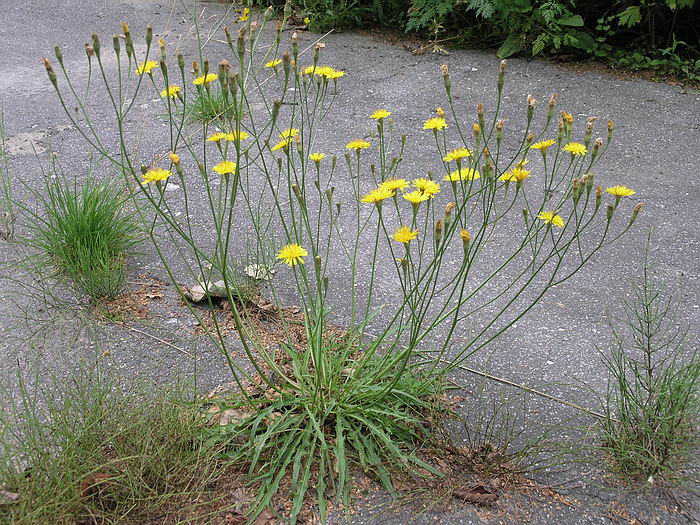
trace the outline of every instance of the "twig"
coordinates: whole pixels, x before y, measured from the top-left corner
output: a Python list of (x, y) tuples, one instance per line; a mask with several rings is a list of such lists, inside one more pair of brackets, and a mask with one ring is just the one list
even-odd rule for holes
[(174, 349), (191, 358), (192, 359), (197, 359), (193, 355), (185, 350), (180, 348), (172, 343), (146, 332), (139, 329), (124, 325), (128, 329), (151, 338)]

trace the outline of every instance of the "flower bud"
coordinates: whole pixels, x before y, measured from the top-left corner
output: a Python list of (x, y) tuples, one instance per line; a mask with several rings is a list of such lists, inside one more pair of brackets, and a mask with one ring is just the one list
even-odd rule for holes
[(440, 219), (436, 222), (435, 227), (435, 234), (436, 244), (440, 244), (442, 238), (443, 226), (443, 221)]
[(184, 57), (182, 53), (178, 53), (177, 56), (177, 63), (182, 75), (184, 76), (185, 72), (185, 66)]
[(499, 96), (501, 95), (505, 80), (506, 66), (507, 63), (505, 59), (501, 61), (499, 67), (499, 71), (497, 79), (497, 85)]
[(478, 121), (481, 129), (485, 129), (485, 128), (484, 105), (480, 103), (476, 106)]
[(275, 99), (273, 101), (271, 117), (272, 115), (272, 121), (273, 125), (275, 123), (280, 111), (281, 105), (281, 100), (279, 99)]
[(609, 204), (607, 210), (607, 219), (608, 223), (612, 219), (615, 208), (616, 207), (611, 204)]
[(461, 229), (460, 232), (460, 237), (463, 243), (463, 246), (465, 254), (469, 251), (469, 248), (471, 240), (471, 235), (469, 231), (465, 229)]
[(92, 56), (96, 55), (95, 54), (94, 49), (92, 46), (92, 45), (86, 43), (85, 46), (86, 55), (87, 55), (89, 61), (91, 61)]
[(49, 79), (53, 86), (57, 89), (57, 78), (55, 73), (50, 62), (47, 58), (43, 58), (42, 61), (43, 65), (44, 65), (48, 75)]
[(298, 63), (298, 56), (299, 52), (298, 43), (298, 36), (296, 32), (294, 32), (291, 37), (292, 45), (292, 55), (294, 59), (295, 63)]
[(195, 76), (199, 76), (200, 70), (199, 71), (199, 66), (197, 61), (193, 61), (192, 68), (193, 73)]
[(599, 150), (603, 143), (603, 139), (601, 138), (597, 138), (594, 142), (594, 144), (592, 154), (592, 160), (593, 160), (597, 157)]
[(440, 70), (441, 70), (445, 87), (447, 94), (450, 95), (451, 91), (451, 81), (449, 75), (449, 69), (447, 64), (445, 63), (440, 66)]
[(238, 32), (237, 41), (237, 49), (239, 61), (242, 65), (245, 58), (245, 40), (246, 26), (241, 26)]
[(55, 55), (58, 62), (62, 65), (63, 63), (63, 57), (62, 52), (59, 46), (57, 44), (54, 48)]
[(523, 208), (522, 213), (524, 220), (524, 221), (527, 226), (528, 222), (529, 213), (527, 208)]
[(150, 46), (152, 42), (153, 36), (153, 31), (152, 27), (149, 23), (147, 26), (146, 39), (147, 46), (151, 47)]
[(639, 214), (642, 210), (644, 206), (644, 202), (641, 202), (637, 204), (633, 210), (628, 227), (632, 226), (636, 220)]
[(597, 186), (595, 190), (595, 210), (597, 211), (600, 206), (602, 201), (602, 197), (603, 189), (601, 186)]
[(120, 45), (119, 38), (117, 35), (113, 35), (113, 48), (115, 52), (116, 55), (119, 55), (120, 51)]
[(526, 145), (529, 146), (534, 140), (535, 136), (531, 133), (529, 133), (526, 137)]
[(92, 32), (92, 46), (98, 59), (100, 58), (100, 48), (101, 48), (99, 39), (96, 33)]
[(548, 124), (551, 120), (553, 116), (554, 109), (556, 105), (558, 96), (557, 93), (553, 93), (550, 98), (548, 105), (547, 114), (547, 122)]
[(535, 107), (537, 103), (536, 99), (530, 94), (529, 94), (527, 98), (527, 102), (528, 106), (527, 111), (527, 117), (528, 123), (531, 122), (532, 118), (533, 118), (534, 114)]
[(445, 112), (442, 107), (437, 107), (436, 110), (436, 114), (439, 116), (437, 117), (444, 118), (445, 116)]
[(475, 136), (477, 139), (477, 141), (479, 137), (481, 132), (481, 128), (479, 124), (478, 123), (474, 123), (473, 126), (473, 132)]
[(324, 293), (327, 292), (329, 284), (329, 279), (328, 275), (324, 275), (323, 278), (323, 285)]

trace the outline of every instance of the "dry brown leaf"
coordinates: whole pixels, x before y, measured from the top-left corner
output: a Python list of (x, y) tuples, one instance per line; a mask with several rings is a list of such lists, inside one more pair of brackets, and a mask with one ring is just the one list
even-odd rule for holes
[(99, 489), (101, 485), (111, 478), (111, 474), (101, 473), (96, 473), (96, 474), (89, 476), (82, 481), (80, 487), (80, 496), (84, 498), (92, 495), (96, 493)]
[(250, 414), (234, 409), (226, 409), (222, 410), (217, 404), (208, 410), (211, 415), (208, 424), (213, 425), (217, 424), (223, 426), (238, 422), (248, 417)]
[(253, 525), (273, 525), (277, 522), (274, 517), (270, 511), (264, 510), (258, 517), (255, 521)]
[(453, 496), (466, 502), (482, 505), (493, 503), (498, 499), (498, 495), (482, 485), (477, 485), (467, 488), (459, 489), (454, 491)]
[(5, 504), (16, 502), (19, 497), (19, 494), (17, 493), (2, 490), (1, 492), (0, 490), (0, 505)]

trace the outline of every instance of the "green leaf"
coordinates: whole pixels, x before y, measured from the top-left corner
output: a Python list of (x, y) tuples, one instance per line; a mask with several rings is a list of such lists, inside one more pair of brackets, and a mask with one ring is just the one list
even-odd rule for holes
[(595, 42), (593, 38), (589, 34), (582, 31), (576, 31), (572, 36), (576, 39), (572, 42), (572, 46), (578, 49), (587, 50), (585, 51), (592, 50), (595, 46)]
[(521, 50), (521, 46), (522, 36), (517, 33), (511, 33), (505, 40), (499, 48), (496, 54), (498, 58), (507, 58)]
[(583, 18), (579, 15), (568, 16), (564, 17), (559, 20), (559, 24), (565, 26), (578, 27), (582, 27), (584, 24)]
[(629, 6), (623, 11), (617, 15), (619, 19), (619, 25), (623, 26), (630, 27), (637, 24), (641, 21), (641, 11), (640, 13), (641, 6)]

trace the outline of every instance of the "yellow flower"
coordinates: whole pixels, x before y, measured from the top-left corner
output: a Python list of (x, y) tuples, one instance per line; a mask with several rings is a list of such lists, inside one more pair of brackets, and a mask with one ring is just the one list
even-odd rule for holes
[(443, 157), (443, 161), (448, 162), (467, 157), (469, 157), (472, 155), (471, 151), (467, 148), (458, 148), (449, 152)]
[(244, 22), (248, 20), (249, 18), (250, 9), (246, 7), (245, 9), (244, 7), (243, 13), (238, 19), (239, 21)]
[(233, 131), (229, 133), (225, 133), (223, 139), (227, 141), (229, 141), (244, 140), (249, 137), (248, 133), (244, 131), (236, 132), (237, 131)]
[(517, 168), (522, 168), (527, 164), (529, 163), (529, 159), (525, 158), (517, 162), (516, 165)]
[(329, 79), (335, 79), (343, 77), (346, 73), (343, 71), (333, 70), (331, 71), (324, 76)]
[(606, 189), (606, 192), (619, 198), (626, 196), (630, 196), (636, 194), (635, 191), (625, 186), (620, 185), (616, 186), (610, 187)]
[(274, 68), (282, 62), (282, 60), (280, 59), (273, 59), (265, 64), (265, 67), (268, 68)]
[(419, 178), (412, 181), (414, 186), (420, 191), (432, 197), (436, 194), (440, 192), (440, 188), (439, 184), (429, 179), (423, 178)]
[(410, 185), (405, 179), (390, 178), (386, 180), (380, 184), (380, 188), (384, 188), (390, 191), (394, 192), (399, 189), (403, 190)]
[(319, 163), (325, 158), (326, 154), (324, 153), (313, 153), (309, 155), (309, 159), (318, 164)]
[(373, 190), (361, 198), (361, 202), (370, 203), (377, 203), (394, 196), (395, 194), (394, 192), (385, 188), (380, 187)]
[(522, 182), (529, 177), (530, 171), (520, 168), (515, 167), (512, 171), (503, 173), (498, 179), (504, 181), (518, 182)]
[(543, 211), (545, 212), (540, 212), (537, 216), (538, 219), (542, 220), (546, 223), (550, 224), (554, 224), (555, 226), (562, 227), (564, 226), (564, 221), (562, 217), (555, 212), (551, 211)]
[(350, 150), (354, 150), (358, 151), (362, 149), (366, 149), (370, 147), (371, 143), (366, 141), (360, 140), (356, 140), (349, 142), (346, 146), (346, 148)]
[(146, 172), (143, 176), (143, 184), (147, 184), (151, 182), (156, 182), (160, 181), (165, 180), (172, 175), (172, 171), (159, 168), (155, 168)]
[(432, 196), (419, 190), (403, 194), (403, 198), (412, 203), (413, 204), (418, 204), (427, 200)]
[(176, 85), (171, 85), (161, 91), (160, 96), (164, 98), (165, 97), (169, 97), (173, 99), (176, 98), (177, 94), (181, 91), (180, 87)]
[(442, 107), (437, 107), (436, 110), (438, 117), (443, 118), (445, 117), (445, 113)]
[(281, 249), (278, 253), (277, 258), (292, 267), (298, 264), (304, 264), (304, 261), (302, 257), (308, 256), (308, 252), (299, 244), (288, 244)]
[(531, 145), (530, 148), (533, 149), (537, 149), (543, 152), (544, 152), (551, 146), (557, 143), (556, 142), (555, 140), (550, 139), (550, 140), (543, 141), (537, 142)]
[(463, 242), (470, 242), (471, 238), (471, 234), (468, 230), (464, 229), (460, 229), (460, 238), (461, 238)]
[(480, 125), (478, 123), (474, 123), (473, 126), (473, 131), (475, 135), (478, 135), (481, 131)]
[(385, 118), (391, 115), (392, 113), (388, 111), (383, 109), (379, 109), (374, 112), (369, 118), (380, 120)]
[(300, 130), (296, 128), (287, 128), (278, 136), (283, 139), (287, 139), (293, 137), (294, 137), (300, 133)]
[(573, 116), (571, 113), (567, 113), (563, 111), (561, 115), (563, 121), (569, 124), (573, 124), (574, 121)]
[(459, 170), (453, 170), (450, 174), (445, 176), (442, 180), (449, 181), (474, 180), (481, 178), (478, 170), (467, 168), (462, 168)]
[(418, 232), (412, 230), (406, 226), (402, 226), (396, 230), (393, 236), (394, 240), (400, 243), (407, 244), (418, 236)]
[(137, 74), (141, 75), (144, 73), (151, 73), (151, 70), (155, 68), (159, 67), (159, 63), (156, 61), (150, 60), (143, 63), (137, 67), (136, 72)]
[(221, 175), (229, 174), (235, 172), (237, 165), (235, 162), (224, 160), (216, 165), (212, 168), (215, 172)]
[(207, 138), (207, 141), (218, 142), (222, 140), (226, 139), (227, 134), (222, 132), (218, 132), (213, 134)]
[(437, 117), (428, 119), (424, 122), (423, 129), (441, 130), (446, 128), (447, 124), (444, 118), (440, 117)]
[(576, 142), (571, 142), (565, 145), (564, 150), (572, 153), (572, 156), (580, 155), (584, 156), (587, 152), (587, 148), (583, 144)]
[(286, 147), (288, 147), (292, 140), (290, 136), (289, 138), (284, 139), (279, 142), (274, 146), (271, 149), (271, 151), (276, 151)]
[(208, 84), (218, 79), (218, 75), (214, 73), (210, 73), (206, 75), (207, 76), (202, 75), (194, 79), (193, 84), (196, 85), (201, 85)]
[(305, 17), (303, 21), (305, 23), (303, 24), (309, 25), (311, 23), (311, 19), (309, 17)]
[(176, 165), (180, 164), (181, 160), (180, 156), (177, 154), (173, 152), (169, 152), (168, 156), (172, 163)]

